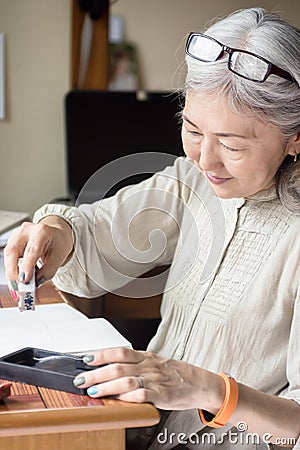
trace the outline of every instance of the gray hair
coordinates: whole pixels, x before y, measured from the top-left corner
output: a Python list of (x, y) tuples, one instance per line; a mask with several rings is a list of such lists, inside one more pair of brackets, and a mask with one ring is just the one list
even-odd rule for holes
[[(245, 113), (272, 124), (282, 132), (283, 138), (286, 142), (300, 132), (300, 30), (274, 14), (268, 13), (262, 8), (251, 8), (237, 11), (224, 19), (213, 24), (206, 30), (206, 34), (231, 47), (243, 49), (258, 54), (291, 74), (298, 83), (288, 81), (280, 77), (272, 75), (263, 83), (257, 83), (235, 75), (227, 67), (227, 58), (223, 58), (214, 63), (203, 63), (188, 56), (186, 58), (188, 72), (187, 73), (185, 90), (194, 90), (198, 92), (212, 91), (226, 95), (233, 110)], [(288, 155), (276, 174), (276, 186), (278, 197), (287, 209), (300, 215), (300, 161), (294, 162), (292, 157)]]

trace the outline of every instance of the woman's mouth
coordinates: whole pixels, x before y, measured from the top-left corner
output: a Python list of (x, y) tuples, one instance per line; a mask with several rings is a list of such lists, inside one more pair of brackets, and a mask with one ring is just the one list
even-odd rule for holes
[(223, 184), (231, 179), (232, 178), (224, 178), (218, 177), (214, 175), (210, 174), (207, 172), (205, 172), (207, 178), (211, 183), (216, 184), (218, 185)]

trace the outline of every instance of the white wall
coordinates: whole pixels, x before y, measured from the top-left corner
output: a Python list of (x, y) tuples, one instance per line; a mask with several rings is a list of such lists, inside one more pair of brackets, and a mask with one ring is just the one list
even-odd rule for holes
[(179, 88), (184, 78), (183, 71), (179, 66), (184, 57), (184, 50), (185, 38), (190, 31), (202, 31), (214, 18), (224, 16), (238, 9), (256, 6), (264, 6), (267, 10), (282, 13), (282, 16), (300, 27), (300, 15), (299, 0), (229, 0), (223, 1), (215, 0), (119, 0), (111, 6), (111, 13), (118, 14), (126, 18), (126, 36), (128, 40), (138, 44), (138, 52), (143, 81), (148, 89), (158, 89)]
[[(6, 34), (7, 46), (7, 80), (6, 87), (8, 112), (6, 120), (0, 122), (0, 209), (24, 210), (31, 212), (42, 204), (54, 198), (65, 194), (65, 152), (63, 110), (63, 98), (69, 87), (71, 0), (0, 0), (0, 31)], [(201, 30), (214, 16), (222, 16), (238, 8), (260, 5), (270, 10), (274, 9), (300, 27), (299, 0), (264, 0), (259, 2), (242, 0), (228, 0), (224, 3), (217, 0), (118, 0), (112, 7), (112, 12), (126, 15), (127, 39), (138, 43), (139, 58), (146, 89), (164, 89), (177, 88), (180, 81), (177, 75), (178, 62), (176, 56), (182, 61), (184, 36), (190, 31)]]
[(63, 123), (63, 96), (68, 88), (70, 59), (69, 55), (70, 35), (70, 16), (71, 8), (69, 0), (0, 0), (0, 32), (5, 32), (6, 42), (6, 74), (7, 118), (0, 122), (0, 209), (8, 209), (23, 210), (31, 212), (40, 205), (56, 196), (63, 194), (65, 190), (65, 173)]

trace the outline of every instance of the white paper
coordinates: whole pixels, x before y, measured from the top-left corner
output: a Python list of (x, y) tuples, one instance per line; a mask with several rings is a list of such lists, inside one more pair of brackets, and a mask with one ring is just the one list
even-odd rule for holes
[(0, 308), (0, 357), (21, 349), (27, 347), (32, 347), (61, 352), (83, 353), (94, 350), (120, 346), (131, 347), (130, 342), (125, 339), (108, 321), (102, 318), (90, 319), (75, 309), (63, 303), (62, 304), (46, 305), (38, 305), (35, 311), (28, 311), (20, 312), (17, 307), (5, 308)]
[[(28, 311), (20, 312), (17, 307), (17, 302), (16, 307), (0, 308), (0, 332), (3, 327), (7, 327), (14, 326), (30, 328), (39, 325), (50, 324), (52, 325), (62, 321), (65, 322), (73, 321), (78, 319), (82, 321), (89, 320), (88, 317), (79, 311), (65, 303), (57, 303), (53, 304), (37, 305), (35, 311)], [(1, 347), (1, 340), (0, 345)]]
[[(29, 214), (25, 212), (12, 211), (6, 210), (0, 210), (0, 231), (1, 235), (14, 228), (16, 228), (23, 222), (27, 220), (29, 220)], [(10, 237), (8, 233), (7, 238)]]

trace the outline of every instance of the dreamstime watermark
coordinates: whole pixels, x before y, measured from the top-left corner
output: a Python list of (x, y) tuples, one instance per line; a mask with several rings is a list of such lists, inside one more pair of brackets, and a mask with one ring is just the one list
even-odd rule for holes
[(206, 445), (221, 445), (226, 441), (234, 445), (239, 445), (248, 446), (259, 445), (263, 443), (267, 445), (272, 444), (283, 446), (294, 446), (296, 443), (296, 439), (285, 437), (273, 439), (273, 435), (269, 433), (265, 433), (261, 436), (257, 433), (251, 433), (247, 431), (249, 426), (244, 422), (239, 422), (236, 427), (229, 430), (218, 435), (212, 432), (196, 433), (196, 432), (188, 434), (181, 432), (176, 433), (174, 432), (169, 433), (167, 428), (164, 428), (163, 431), (158, 434), (156, 438), (159, 444), (181, 445), (193, 445), (197, 446)]
[[(100, 261), (87, 274), (90, 279), (104, 291), (114, 292), (125, 297), (135, 297), (140, 298), (158, 295), (177, 286), (197, 267), (197, 284), (205, 283), (213, 274), (218, 264), (224, 247), (225, 237), (225, 221), (224, 212), (219, 198), (211, 191), (204, 176), (190, 160), (180, 158), (180, 162), (173, 154), (148, 152), (124, 156), (109, 163), (95, 172), (84, 185), (77, 199), (78, 210), (74, 211), (74, 226), (76, 231), (76, 222), (81, 222), (82, 214), (89, 218), (89, 229), (93, 234), (93, 244), (90, 248), (95, 261)], [(157, 174), (154, 180), (136, 184), (118, 194), (114, 200), (105, 198), (107, 193), (111, 192), (127, 179), (150, 176), (148, 174)], [(172, 259), (172, 267), (152, 276), (140, 277), (140, 275), (159, 265), (170, 262)], [(84, 271), (86, 256), (82, 249), (82, 244), (78, 238), (75, 245), (75, 251)], [(90, 193), (96, 198), (101, 199), (86, 209), (85, 204)], [(207, 234), (205, 242), (206, 250), (200, 247), (202, 230)], [(205, 221), (205, 227), (199, 231), (199, 221)], [(202, 217), (198, 215), (201, 210)]]

